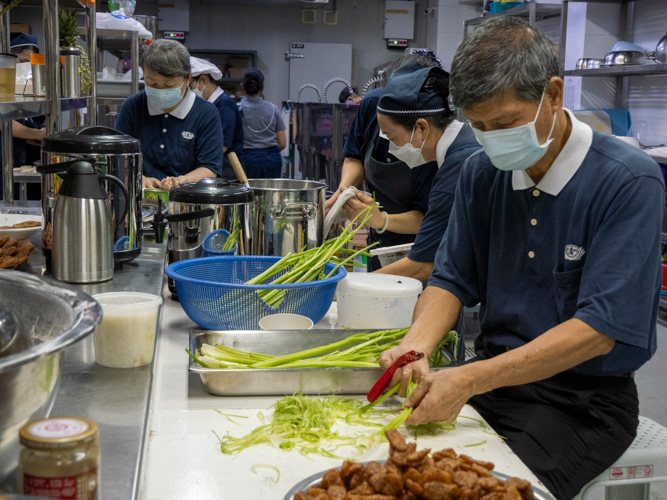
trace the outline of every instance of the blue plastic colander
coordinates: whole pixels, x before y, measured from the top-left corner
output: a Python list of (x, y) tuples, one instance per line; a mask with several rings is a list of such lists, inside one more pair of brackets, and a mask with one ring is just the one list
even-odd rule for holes
[[(173, 263), (166, 268), (165, 273), (174, 280), (179, 301), (187, 315), (202, 328), (209, 330), (236, 330), (240, 329), (257, 330), (260, 319), (268, 315), (280, 313), (291, 313), (306, 316), (316, 323), (322, 319), (331, 306), (338, 282), (348, 274), (342, 266), (329, 278), (306, 283), (279, 285), (245, 285), (244, 283), (263, 272), (279, 261), (281, 257), (253, 256), (222, 256), (191, 259)], [(286, 290), (282, 303), (276, 308), (269, 306), (256, 292), (267, 289), (282, 289)], [(325, 267), (325, 274), (329, 273), (336, 265), (328, 263)]]
[(204, 257), (219, 256), (231, 256), (235, 254), (237, 246), (236, 244), (231, 250), (222, 250), (230, 234), (226, 229), (221, 229), (212, 232), (206, 236), (202, 244), (202, 246)]

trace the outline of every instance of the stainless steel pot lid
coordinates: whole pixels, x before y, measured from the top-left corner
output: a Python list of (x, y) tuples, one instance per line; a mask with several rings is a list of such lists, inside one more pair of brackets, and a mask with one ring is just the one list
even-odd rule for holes
[(80, 154), (103, 155), (126, 154), (135, 154), (141, 152), (140, 141), (130, 136), (109, 127), (97, 126), (86, 126), (60, 131), (43, 139), (41, 145), (41, 151), (68, 154)]
[(254, 199), (253, 190), (237, 182), (231, 182), (225, 179), (219, 178), (206, 178), (196, 183), (188, 183), (180, 185), (171, 189), (169, 196), (169, 202), (192, 203), (206, 205), (232, 205), (252, 202)]

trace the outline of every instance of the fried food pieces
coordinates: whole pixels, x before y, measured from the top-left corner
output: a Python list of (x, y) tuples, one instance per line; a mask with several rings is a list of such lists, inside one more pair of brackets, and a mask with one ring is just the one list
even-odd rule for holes
[(17, 240), (5, 234), (6, 235), (0, 235), (0, 269), (13, 268), (27, 261), (29, 256), (34, 249), (34, 245), (28, 240)]
[(473, 459), (465, 455), (457, 455), (453, 449), (447, 449), (430, 454), (430, 449), (417, 451), (415, 443), (407, 443), (398, 430), (394, 429), (384, 432), (390, 444), (390, 455), (385, 464), (371, 462), (366, 465), (345, 461), (340, 469), (331, 469), (325, 473), (319, 486), (312, 486), (307, 492), (297, 492), (294, 500), (535, 500), (530, 482), (514, 477), (503, 481), (491, 475), (494, 464)]
[(0, 229), (21, 229), (26, 228), (41, 227), (41, 222), (37, 221), (26, 221), (24, 222), (15, 224), (11, 226), (4, 226), (0, 227)]

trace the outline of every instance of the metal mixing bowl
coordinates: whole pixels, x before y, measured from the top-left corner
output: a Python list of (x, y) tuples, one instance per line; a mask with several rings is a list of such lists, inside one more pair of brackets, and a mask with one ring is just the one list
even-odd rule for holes
[(615, 66), (636, 65), (643, 65), (647, 63), (645, 52), (633, 51), (611, 51), (605, 57), (604, 62), (604, 66), (611, 67)]
[(0, 270), (0, 304), (14, 312), (19, 320), (19, 336), (13, 344), (9, 355), (0, 356), (0, 484), (10, 474), (17, 465), (19, 454), (19, 430), (27, 421), (47, 417), (54, 403), (61, 376), (64, 357), (64, 349), (90, 334), (102, 319), (102, 307), (87, 294), (54, 281), (42, 279), (22, 272)]

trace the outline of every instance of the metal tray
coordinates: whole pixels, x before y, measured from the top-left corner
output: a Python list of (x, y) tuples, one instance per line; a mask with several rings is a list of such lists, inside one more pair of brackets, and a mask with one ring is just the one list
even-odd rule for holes
[[(284, 500), (294, 500), (294, 495), (301, 491), (307, 491), (312, 486), (321, 482), (322, 478), (326, 471), (322, 471), (307, 478), (298, 483), (288, 492), (284, 498)], [(536, 487), (533, 485), (532, 487), (535, 499), (538, 500), (556, 500), (553, 496), (541, 489)], [(493, 476), (503, 481), (509, 479), (509, 475), (495, 471), (491, 471)], [(380, 463), (384, 463), (384, 460), (381, 460)], [(364, 462), (366, 466), (369, 462)]]
[[(256, 370), (240, 369), (209, 369), (201, 367), (190, 359), (189, 372), (199, 374), (206, 389), (211, 394), (223, 396), (244, 396), (277, 395), (281, 396), (299, 393), (306, 395), (337, 394), (366, 394), (378, 380), (383, 372), (380, 368), (312, 368), (290, 369), (281, 368)], [(242, 350), (280, 356), (336, 342), (356, 333), (366, 333), (373, 330), (332, 330), (238, 331), (218, 331), (190, 330), (190, 350), (194, 353), (205, 343), (212, 345), (220, 344)]]

